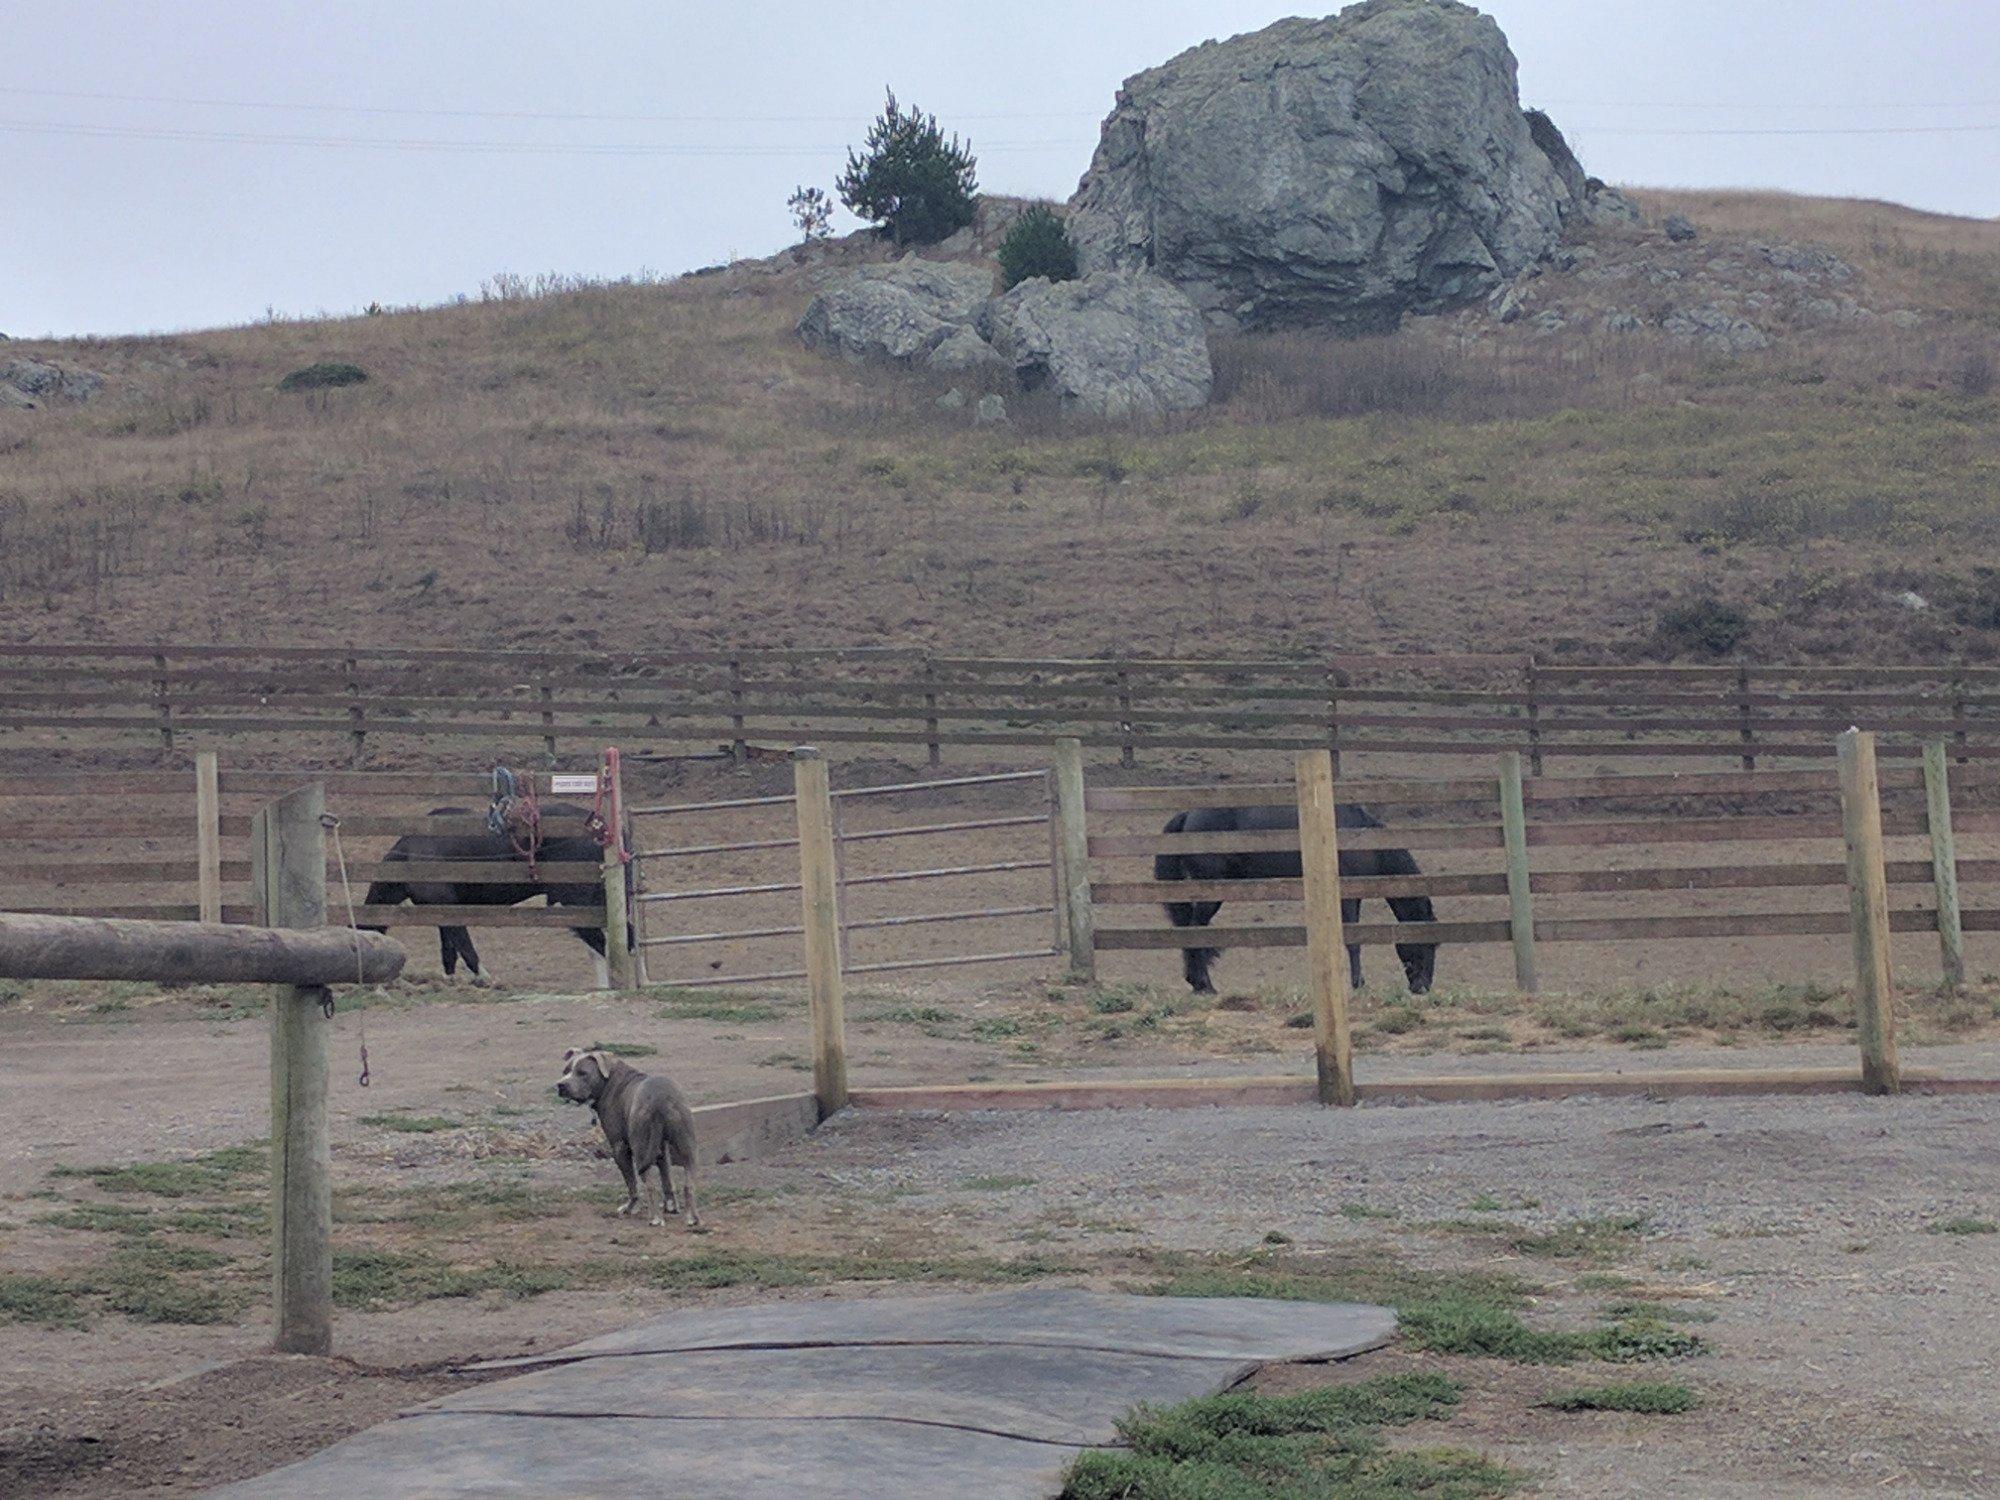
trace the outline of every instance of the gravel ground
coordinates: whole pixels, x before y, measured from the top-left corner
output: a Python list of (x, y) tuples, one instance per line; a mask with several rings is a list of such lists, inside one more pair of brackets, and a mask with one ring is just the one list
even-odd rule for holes
[[(947, 1215), (960, 1235), (1004, 1243), (1025, 1222), (1073, 1224), (1072, 1239), (1194, 1250), (1245, 1251), (1274, 1231), (1292, 1238), (1294, 1252), (1371, 1243), (1423, 1261), (1492, 1265), (1499, 1247), (1484, 1237), (1439, 1233), (1434, 1221), (1464, 1221), (1476, 1199), (1499, 1199), (1505, 1222), (1538, 1228), (1596, 1216), (1646, 1215), (1644, 1236), (1617, 1269), (1712, 1307), (1714, 1355), (1670, 1372), (1710, 1392), (1697, 1416), (1640, 1428), (1632, 1418), (1570, 1425), (1557, 1440), (1531, 1426), (1478, 1433), (1474, 1444), (1543, 1474), (1542, 1494), (1599, 1496), (2000, 1492), (2000, 1440), (1992, 1430), (2000, 1325), (2000, 1236), (1935, 1233), (1944, 1220), (2000, 1214), (2000, 1099), (1758, 1098), (1661, 1102), (1633, 1099), (1359, 1109), (1353, 1112), (1265, 1109), (841, 1116), (801, 1151), (827, 1184)], [(997, 1174), (1025, 1180), (1003, 1191), (965, 1195), (967, 1180)], [(1512, 1265), (1531, 1280), (1570, 1277), (1586, 1266)], [(1357, 1205), (1395, 1218), (1350, 1218)]]

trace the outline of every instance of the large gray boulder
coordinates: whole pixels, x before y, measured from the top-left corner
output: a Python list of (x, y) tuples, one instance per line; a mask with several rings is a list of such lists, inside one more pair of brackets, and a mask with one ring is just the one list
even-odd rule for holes
[(1358, 331), (1390, 327), (1406, 312), (1438, 309), (1484, 295), (1541, 258), (1557, 243), (1573, 188), (1537, 144), (1519, 103), (1515, 60), (1497, 23), (1457, 0), (1366, 0), (1329, 19), (1292, 19), (1228, 41), (1204, 44), (1126, 82), (1071, 206), (1068, 223), (1086, 272), (1149, 267), (1179, 286), (1215, 323), (1250, 328), (1323, 323)]
[(809, 346), (857, 359), (875, 357), (914, 362), (922, 360), (960, 331), (969, 330), (994, 289), (992, 272), (984, 266), (938, 261), (905, 260), (894, 264), (864, 267), (842, 278), (815, 297), (798, 325), (798, 334)]
[(1209, 400), (1212, 370), (1203, 317), (1188, 297), (1161, 278), (1142, 271), (1108, 271), (1081, 280), (1053, 283), (1041, 277), (1024, 281), (987, 305), (980, 329), (1026, 390), (1049, 388), (1059, 393), (1065, 407), (1105, 417), (1151, 416), (1201, 407)]

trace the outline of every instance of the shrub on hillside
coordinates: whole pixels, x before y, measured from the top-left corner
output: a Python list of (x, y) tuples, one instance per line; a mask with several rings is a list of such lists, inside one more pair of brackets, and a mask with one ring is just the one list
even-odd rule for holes
[(835, 184), (842, 202), (857, 215), (882, 227), (897, 245), (933, 243), (972, 223), (976, 213), (976, 163), (968, 143), (962, 145), (955, 134), (947, 141), (934, 115), (902, 110), (891, 90), (883, 113), (872, 126), (861, 151), (850, 150), (846, 170)]
[(1705, 593), (1663, 610), (1656, 621), (1656, 637), (1662, 649), (1673, 655), (1689, 654), (1717, 657), (1729, 655), (1741, 645), (1752, 627), (1744, 611)]
[(337, 387), (365, 382), (369, 378), (364, 370), (354, 364), (341, 362), (320, 362), (289, 373), (280, 380), (278, 390), (292, 392)]
[(1076, 251), (1061, 215), (1048, 205), (1036, 204), (1027, 209), (1008, 230), (997, 250), (1005, 290), (1031, 278), (1042, 277), (1054, 282), (1076, 279), (1079, 273)]

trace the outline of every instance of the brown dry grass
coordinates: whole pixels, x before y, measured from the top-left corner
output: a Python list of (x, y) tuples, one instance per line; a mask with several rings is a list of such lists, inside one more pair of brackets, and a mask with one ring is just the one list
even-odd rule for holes
[[(2000, 404), (1965, 378), (2000, 277), (2000, 230), (1877, 206), (1713, 193), (1651, 196), (1701, 217), (1710, 240), (1818, 234), (1855, 263), (1871, 304), (1927, 309), (1919, 328), (1789, 334), (1771, 353), (1725, 364), (1651, 336), (1539, 338), (1466, 318), (1427, 321), (1394, 338), (1343, 344), (1303, 335), (1222, 344), (1219, 403), (1202, 415), (1142, 429), (1096, 429), (1019, 400), (1011, 430), (978, 432), (936, 407), (934, 382), (822, 360), (790, 336), (816, 271), (788, 256), (673, 283), (593, 286), (373, 317), (268, 324), (175, 337), (9, 346), (102, 369), (111, 391), (86, 407), (0, 415), (0, 627), (13, 636), (647, 646), (875, 641), (987, 649), (1266, 652), (1386, 648), (1650, 652), (1659, 609), (1690, 592), (1715, 591), (1753, 608), (1753, 653), (1988, 654), (2000, 641), (1966, 554), (1991, 538)], [(323, 359), (361, 364), (367, 385), (280, 395), (286, 372)], [(1912, 579), (1948, 606), (1916, 617), (1885, 602)], [(878, 258), (878, 247), (850, 243), (832, 259)]]

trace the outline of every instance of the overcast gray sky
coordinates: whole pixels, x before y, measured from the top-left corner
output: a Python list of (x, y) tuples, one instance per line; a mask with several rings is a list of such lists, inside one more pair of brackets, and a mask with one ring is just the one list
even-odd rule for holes
[[(973, 138), (985, 188), (1065, 197), (1074, 188), (1119, 81), (1199, 41), (1259, 27), (1303, 8), (1277, 0), (789, 0), (691, 5), (678, 0), (317, 0), (0, 0), (0, 330), (17, 335), (133, 332), (446, 299), (496, 271), (667, 272), (780, 247), (791, 236), (784, 200), (795, 183), (829, 184), (890, 86)], [(1487, 0), (1520, 57), (1523, 99), (1551, 109), (1591, 171), (1615, 181), (1654, 185), (1744, 185), (1880, 198), (1982, 218), (2000, 214), (2000, 0)]]

